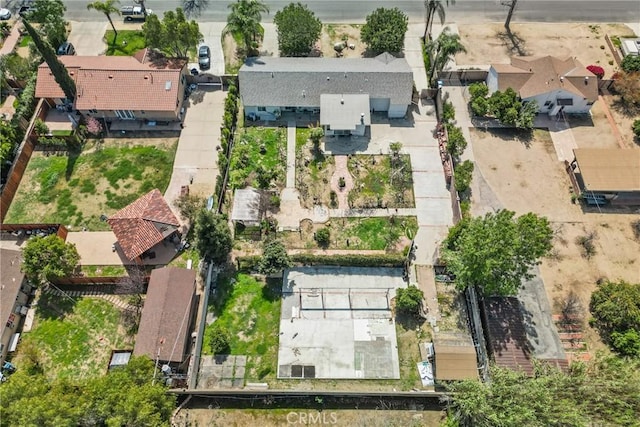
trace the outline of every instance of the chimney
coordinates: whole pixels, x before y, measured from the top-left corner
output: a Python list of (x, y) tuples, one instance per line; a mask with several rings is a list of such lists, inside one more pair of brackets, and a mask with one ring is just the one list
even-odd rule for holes
[(585, 76), (584, 80), (584, 84), (587, 85), (588, 85), (588, 83), (589, 77), (587, 76)]
[(344, 104), (344, 100), (345, 99), (341, 98), (340, 102), (343, 106)]
[(564, 81), (564, 77), (562, 76), (559, 77), (561, 83), (565, 82)]
[(363, 113), (361, 113), (360, 118), (361, 124), (365, 124), (364, 123), (365, 119), (364, 121), (365, 114)]

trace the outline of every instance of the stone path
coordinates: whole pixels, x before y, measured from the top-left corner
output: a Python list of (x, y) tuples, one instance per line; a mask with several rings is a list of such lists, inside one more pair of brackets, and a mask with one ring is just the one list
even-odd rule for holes
[[(354, 181), (348, 169), (348, 156), (340, 155), (334, 156), (335, 164), (335, 170), (330, 182), (331, 188), (337, 195), (338, 205), (338, 209), (344, 211), (349, 210), (348, 195), (351, 190), (354, 186)], [(343, 178), (345, 183), (344, 187), (340, 187), (340, 178)], [(331, 214), (330, 210), (330, 216), (336, 216)]]
[(120, 297), (113, 294), (106, 293), (95, 290), (62, 291), (50, 285), (44, 288), (44, 292), (58, 296), (66, 296), (74, 298), (88, 297), (93, 298), (100, 298), (109, 302), (120, 309), (123, 310), (136, 311), (135, 307), (122, 300)]

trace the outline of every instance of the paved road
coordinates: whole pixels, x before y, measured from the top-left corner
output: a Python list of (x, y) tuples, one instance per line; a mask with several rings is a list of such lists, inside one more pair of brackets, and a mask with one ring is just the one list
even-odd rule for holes
[[(573, 21), (594, 22), (640, 22), (640, 2), (636, 0), (520, 0), (513, 21), (552, 22), (569, 22)], [(357, 22), (363, 20), (368, 13), (380, 7), (397, 7), (406, 12), (412, 22), (421, 22), (424, 18), (423, 0), (307, 0), (306, 3), (319, 19), (326, 22)], [(454, 6), (448, 8), (447, 14), (449, 22), (492, 22), (505, 20), (507, 7), (502, 6), (499, 0), (458, 0)], [(197, 19), (202, 22), (224, 22), (228, 13), (227, 6), (232, 0), (210, 0), (208, 8)], [(86, 10), (87, 0), (64, 0), (67, 7), (67, 20), (94, 20), (98, 12)], [(178, 0), (147, 0), (147, 6), (158, 13), (174, 9), (182, 3)], [(264, 18), (269, 23), (276, 11), (289, 4), (290, 0), (279, 1), (265, 0), (272, 13)], [(23, 0), (3, 0), (10, 8)], [(129, 0), (122, 0), (122, 4), (128, 4)]]

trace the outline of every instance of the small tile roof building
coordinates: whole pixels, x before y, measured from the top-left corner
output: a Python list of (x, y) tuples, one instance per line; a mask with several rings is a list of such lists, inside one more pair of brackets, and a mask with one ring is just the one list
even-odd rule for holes
[[(369, 121), (368, 115), (370, 111), (386, 112), (389, 118), (403, 118), (412, 100), (413, 82), (412, 70), (404, 58), (396, 58), (386, 52), (374, 58), (294, 58), (260, 57), (249, 58), (239, 71), (239, 87), (245, 115), (248, 119), (275, 120), (284, 112), (306, 112), (317, 113), (322, 111), (322, 97), (326, 95), (335, 95), (324, 99), (325, 105), (331, 105), (335, 108), (341, 108), (336, 103), (340, 98), (345, 100), (344, 109), (348, 109), (348, 116), (333, 120), (335, 115), (325, 116), (324, 126), (330, 130), (347, 131), (362, 123), (360, 114), (365, 113), (365, 121)], [(354, 94), (368, 97), (368, 102), (362, 103), (359, 97), (352, 97)], [(351, 105), (357, 106), (357, 111), (350, 108)], [(350, 120), (347, 124), (342, 123), (346, 119)]]
[[(184, 98), (187, 70), (185, 61), (165, 59), (144, 48), (133, 56), (85, 56), (65, 55), (57, 57), (66, 68), (76, 85), (76, 99), (72, 101), (73, 108), (85, 115), (90, 115), (110, 121), (120, 120), (179, 121)], [(39, 66), (35, 94), (36, 98), (44, 98), (61, 107), (66, 104), (65, 94), (57, 83), (48, 65), (44, 62)]]
[(161, 363), (183, 364), (189, 357), (189, 347), (194, 313), (196, 282), (196, 274), (195, 270), (171, 267), (163, 267), (152, 271), (133, 352), (135, 356), (146, 355), (154, 360), (158, 358)]
[(135, 260), (166, 238), (178, 231), (180, 223), (158, 189), (154, 189), (114, 214), (106, 220), (112, 229), (126, 257), (130, 260)]
[(566, 166), (576, 194), (580, 194), (589, 205), (598, 205), (640, 206), (640, 150), (630, 149), (612, 149), (582, 148), (573, 150), (575, 159)]
[(598, 84), (597, 77), (583, 66), (577, 59), (571, 57), (563, 59), (551, 56), (541, 57), (511, 57), (511, 64), (492, 64), (487, 78), (487, 83), (490, 94), (498, 90), (503, 91), (510, 87), (516, 91), (523, 101), (536, 101), (540, 112), (547, 113), (552, 116), (556, 115), (562, 111), (566, 113), (588, 113), (592, 105), (598, 98)]

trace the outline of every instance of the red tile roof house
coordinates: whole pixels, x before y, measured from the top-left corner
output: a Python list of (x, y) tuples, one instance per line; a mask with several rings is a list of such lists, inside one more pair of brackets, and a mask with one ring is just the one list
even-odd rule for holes
[(515, 90), (523, 101), (537, 101), (539, 112), (554, 116), (560, 113), (583, 114), (589, 113), (592, 105), (598, 98), (598, 80), (596, 76), (585, 68), (576, 58), (559, 58), (551, 56), (543, 57), (511, 57), (511, 64), (492, 64), (487, 78), (487, 84), (490, 94), (498, 90), (503, 91), (510, 87)]
[(125, 256), (130, 260), (141, 263), (145, 253), (164, 240), (172, 237), (179, 229), (180, 223), (158, 189), (154, 189), (108, 218), (107, 222), (112, 229)]
[(186, 370), (186, 363), (189, 359), (190, 349), (191, 329), (196, 312), (195, 307), (196, 274), (195, 270), (171, 267), (152, 270), (133, 352), (136, 356), (145, 355), (164, 364), (171, 364), (179, 370)]
[[(76, 85), (77, 92), (76, 99), (72, 103), (73, 108), (85, 116), (91, 116), (104, 119), (110, 126), (110, 130), (151, 130), (168, 126), (181, 121), (184, 113), (183, 104), (188, 71), (185, 61), (161, 58), (148, 49), (143, 49), (134, 56), (78, 56), (70, 55), (57, 57), (65, 66)], [(63, 91), (56, 82), (46, 62), (38, 66), (38, 71), (35, 97), (47, 99), (50, 105), (60, 108), (68, 104)]]

